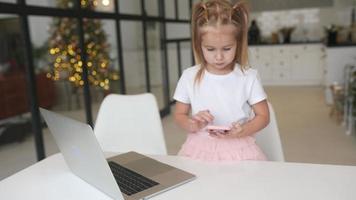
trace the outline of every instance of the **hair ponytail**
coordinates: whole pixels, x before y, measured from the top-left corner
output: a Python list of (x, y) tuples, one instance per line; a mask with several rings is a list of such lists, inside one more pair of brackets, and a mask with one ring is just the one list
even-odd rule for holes
[[(208, 13), (207, 8), (204, 2), (200, 2), (195, 5), (192, 12), (192, 17), (191, 21), (192, 27), (192, 44), (195, 63), (204, 66), (206, 65), (205, 61), (203, 57), (203, 53), (201, 47), (201, 36), (199, 36), (199, 28), (204, 25), (208, 23)], [(198, 71), (194, 81), (194, 83), (200, 82), (202, 75), (203, 77), (205, 67), (201, 67)]]
[(247, 69), (248, 67), (248, 24), (249, 20), (248, 13), (249, 13), (247, 5), (245, 2), (238, 2), (232, 7), (231, 20), (232, 22), (237, 24), (240, 30), (240, 34), (239, 34), (237, 39), (240, 43), (241, 44), (237, 46), (237, 53), (236, 62), (240, 64), (243, 69)]

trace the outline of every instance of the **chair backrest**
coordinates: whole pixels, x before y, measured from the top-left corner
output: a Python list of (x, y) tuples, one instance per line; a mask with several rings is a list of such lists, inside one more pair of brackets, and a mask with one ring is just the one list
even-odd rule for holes
[(100, 107), (97, 117), (94, 131), (99, 143), (104, 151), (117, 152), (121, 152), (134, 151), (145, 154), (151, 154), (166, 155), (167, 151), (164, 138), (162, 125), (156, 100), (154, 96), (148, 92), (144, 94), (132, 95), (127, 95), (111, 94), (105, 97)]
[(270, 114), (270, 121), (268, 125), (263, 129), (256, 134), (256, 142), (266, 155), (268, 159), (268, 160), (275, 161), (285, 161), (282, 147), (278, 128), (274, 110), (271, 104), (268, 101), (268, 105)]

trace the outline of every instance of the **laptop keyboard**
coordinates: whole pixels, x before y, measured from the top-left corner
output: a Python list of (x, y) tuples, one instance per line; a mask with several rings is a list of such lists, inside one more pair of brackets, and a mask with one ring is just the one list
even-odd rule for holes
[(156, 182), (137, 173), (120, 165), (119, 164), (112, 161), (109, 161), (108, 163), (119, 187), (122, 192), (129, 196), (137, 193), (152, 187), (159, 184), (159, 183)]

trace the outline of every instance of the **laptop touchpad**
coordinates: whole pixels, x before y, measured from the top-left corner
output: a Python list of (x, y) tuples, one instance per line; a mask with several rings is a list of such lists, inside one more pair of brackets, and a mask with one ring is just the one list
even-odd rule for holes
[(170, 166), (160, 162), (156, 161), (152, 159), (147, 158), (143, 158), (127, 163), (125, 163), (125, 167), (126, 167), (132, 170), (136, 171), (136, 172), (149, 177), (152, 177), (158, 174), (161, 174), (170, 170), (175, 169)]

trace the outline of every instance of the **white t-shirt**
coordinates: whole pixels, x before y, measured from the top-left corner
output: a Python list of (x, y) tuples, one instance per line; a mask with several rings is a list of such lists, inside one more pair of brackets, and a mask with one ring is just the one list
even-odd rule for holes
[(213, 74), (205, 70), (204, 74), (200, 83), (194, 84), (195, 76), (199, 69), (200, 65), (193, 66), (185, 70), (179, 80), (173, 97), (177, 101), (191, 105), (192, 113), (193, 115), (202, 110), (209, 110), (214, 117), (213, 125), (230, 126), (231, 123), (251, 116), (251, 105), (255, 104), (267, 98), (260, 81), (257, 70), (250, 68), (242, 72), (239, 65), (237, 63), (233, 71), (224, 75), (219, 75)]

